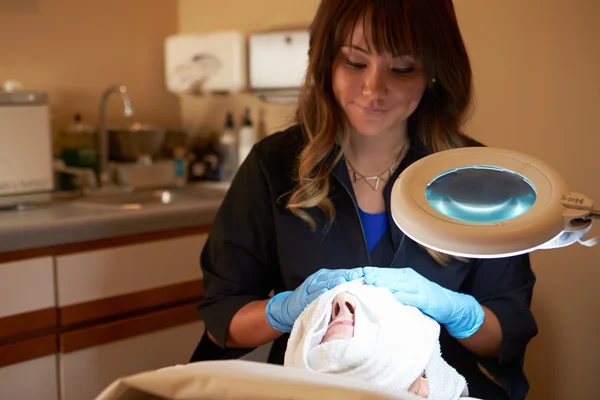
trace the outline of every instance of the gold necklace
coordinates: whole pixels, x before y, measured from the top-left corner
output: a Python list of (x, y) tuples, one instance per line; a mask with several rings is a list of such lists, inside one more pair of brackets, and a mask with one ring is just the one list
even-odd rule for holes
[(345, 161), (350, 169), (352, 181), (355, 183), (364, 180), (367, 184), (373, 191), (377, 191), (381, 182), (387, 183), (392, 176), (395, 169), (399, 163), (402, 156), (403, 156), (406, 145), (404, 145), (399, 153), (398, 157), (395, 160), (386, 170), (381, 173), (377, 175), (371, 176), (366, 176), (357, 171), (347, 158)]

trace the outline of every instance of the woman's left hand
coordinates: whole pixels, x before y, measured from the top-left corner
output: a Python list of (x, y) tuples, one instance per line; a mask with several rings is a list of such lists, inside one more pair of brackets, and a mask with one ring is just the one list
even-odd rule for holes
[(410, 268), (390, 268), (364, 267), (365, 283), (380, 287), (388, 288), (401, 303), (416, 307), (439, 323), (445, 325), (450, 335), (458, 339), (466, 338), (474, 334), (484, 322), (484, 310), (473, 296), (455, 292), (445, 288), (429, 280)]

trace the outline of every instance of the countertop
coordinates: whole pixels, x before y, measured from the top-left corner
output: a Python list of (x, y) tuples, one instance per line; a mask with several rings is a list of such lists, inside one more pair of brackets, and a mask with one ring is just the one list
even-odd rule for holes
[(0, 213), (0, 253), (103, 239), (114, 238), (136, 234), (211, 225), (227, 189), (226, 185), (203, 187), (201, 184), (184, 188), (186, 196), (166, 205), (159, 202), (144, 204), (139, 208), (125, 207), (119, 204), (98, 204), (85, 199), (77, 199), (50, 206), (24, 211), (7, 211)]

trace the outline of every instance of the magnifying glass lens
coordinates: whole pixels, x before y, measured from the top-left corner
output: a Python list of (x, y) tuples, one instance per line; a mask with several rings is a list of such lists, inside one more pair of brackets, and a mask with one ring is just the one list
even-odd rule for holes
[(426, 199), (435, 210), (446, 216), (457, 220), (478, 223), (491, 223), (509, 220), (517, 217), (528, 211), (533, 205), (536, 200), (536, 193), (533, 184), (520, 174), (501, 168), (486, 166), (471, 166), (454, 169), (440, 174), (428, 184), (425, 191)]

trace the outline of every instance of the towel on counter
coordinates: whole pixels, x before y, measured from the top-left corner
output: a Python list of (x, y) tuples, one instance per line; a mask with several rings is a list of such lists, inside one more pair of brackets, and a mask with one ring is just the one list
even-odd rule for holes
[[(284, 360), (285, 366), (361, 379), (396, 390), (406, 392), (415, 380), (425, 373), (428, 383), (430, 400), (455, 400), (468, 395), (467, 384), (464, 378), (442, 358), (439, 343), (440, 325), (415, 307), (400, 304), (388, 289), (363, 284), (363, 278), (337, 286), (320, 296), (305, 309), (296, 321), (290, 335)], [(321, 344), (331, 318), (332, 303), (336, 295), (341, 292), (352, 293), (356, 299), (354, 336), (346, 340), (334, 340)]]

